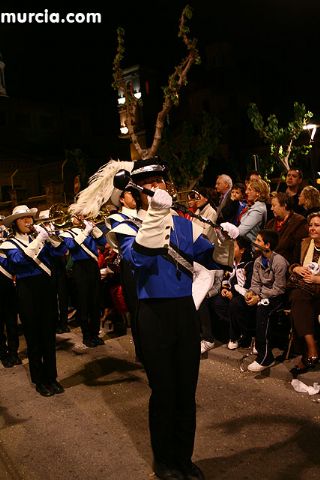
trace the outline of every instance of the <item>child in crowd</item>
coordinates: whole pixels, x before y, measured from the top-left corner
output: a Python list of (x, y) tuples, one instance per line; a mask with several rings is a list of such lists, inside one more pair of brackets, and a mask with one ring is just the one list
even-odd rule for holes
[(254, 372), (260, 372), (274, 365), (274, 359), (270, 342), (270, 319), (272, 314), (283, 306), (286, 286), (286, 278), (288, 263), (286, 259), (273, 251), (277, 246), (279, 238), (278, 233), (272, 230), (265, 229), (259, 232), (254, 243), (255, 247), (260, 253), (253, 266), (253, 274), (250, 288), (245, 294), (245, 299), (246, 303), (249, 308), (255, 308), (256, 324), (256, 328), (255, 347), (257, 351), (257, 359), (248, 366), (248, 370)]
[(238, 206), (234, 222), (233, 223), (237, 226), (239, 225), (242, 212), (246, 208), (247, 204), (245, 197), (245, 185), (242, 183), (235, 183), (232, 188), (231, 193), (231, 199), (232, 201), (237, 203)]

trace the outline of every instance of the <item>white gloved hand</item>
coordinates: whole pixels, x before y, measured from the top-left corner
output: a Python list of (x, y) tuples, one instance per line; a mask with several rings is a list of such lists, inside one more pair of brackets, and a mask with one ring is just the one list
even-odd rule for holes
[(85, 225), (84, 233), (87, 235), (89, 235), (92, 231), (94, 227), (93, 223), (86, 220), (83, 220), (83, 222)]
[(320, 271), (320, 267), (318, 263), (316, 262), (312, 262), (307, 265), (308, 270), (314, 275), (319, 275)]
[(160, 189), (156, 189), (154, 192), (154, 196), (150, 197), (148, 197), (149, 204), (152, 208), (157, 209), (167, 209), (171, 208), (172, 204), (172, 198), (168, 192), (164, 190)]
[(226, 223), (221, 223), (220, 225), (223, 230), (223, 231), (227, 233), (231, 239), (236, 239), (239, 235), (239, 228), (234, 225), (228, 222), (224, 222)]
[(37, 232), (37, 240), (38, 238), (41, 242), (45, 242), (49, 237), (49, 236), (48, 232), (44, 228), (39, 225), (35, 225), (37, 224), (33, 225), (34, 230)]

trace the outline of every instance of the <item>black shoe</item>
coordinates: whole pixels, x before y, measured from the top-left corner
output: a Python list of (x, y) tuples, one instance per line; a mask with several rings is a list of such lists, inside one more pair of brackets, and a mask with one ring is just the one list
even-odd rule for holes
[(97, 344), (92, 338), (87, 338), (83, 339), (83, 344), (90, 348), (94, 348), (98, 345)]
[(56, 330), (56, 334), (60, 334), (67, 333), (71, 331), (69, 327), (67, 326), (63, 326), (61, 327), (57, 327)]
[(205, 477), (203, 473), (199, 467), (193, 463), (192, 463), (187, 467), (181, 468), (181, 472), (182, 471), (184, 476), (184, 480), (205, 480)]
[(166, 480), (184, 480), (185, 478), (183, 474), (178, 470), (174, 468), (172, 468), (163, 463), (158, 462), (154, 462), (154, 467), (153, 465), (154, 472), (159, 479)]
[(91, 341), (96, 344), (95, 345), (95, 346), (104, 345), (105, 343), (103, 339), (97, 336), (93, 336), (95, 337), (92, 337)]
[(315, 367), (319, 362), (319, 357), (307, 357), (309, 358), (302, 357), (301, 360), (303, 366), (299, 366), (297, 365), (293, 367), (290, 371), (290, 372), (293, 376), (295, 378), (300, 374), (306, 373), (306, 372), (315, 368)]
[(54, 381), (50, 383), (46, 386), (55, 394), (60, 394), (64, 392), (64, 388), (63, 387), (59, 382), (55, 381)]
[(22, 363), (22, 361), (18, 355), (19, 354), (10, 354), (9, 357), (10, 359), (14, 366), (15, 365), (21, 365)]
[(41, 395), (47, 397), (54, 395), (54, 393), (52, 389), (51, 389), (46, 385), (39, 383), (41, 384), (36, 384), (36, 391)]
[(9, 355), (5, 355), (7, 356), (2, 356), (1, 361), (4, 367), (6, 368), (10, 368), (14, 366), (14, 364), (11, 359)]

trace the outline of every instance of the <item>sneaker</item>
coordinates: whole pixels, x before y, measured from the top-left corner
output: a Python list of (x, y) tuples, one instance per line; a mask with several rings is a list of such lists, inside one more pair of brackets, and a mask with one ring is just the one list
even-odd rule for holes
[(238, 348), (239, 346), (238, 341), (234, 341), (230, 340), (228, 343), (227, 348), (231, 350), (234, 350)]
[(87, 353), (88, 349), (89, 350), (87, 346), (82, 343), (77, 343), (72, 347), (72, 351), (77, 354), (82, 354)]
[(205, 353), (207, 351), (212, 350), (210, 349), (214, 348), (214, 342), (210, 342), (205, 340), (202, 340), (201, 343), (201, 354)]
[(271, 367), (275, 365), (275, 361), (268, 365), (262, 365), (255, 361), (248, 365), (248, 371), (255, 372), (260, 372)]

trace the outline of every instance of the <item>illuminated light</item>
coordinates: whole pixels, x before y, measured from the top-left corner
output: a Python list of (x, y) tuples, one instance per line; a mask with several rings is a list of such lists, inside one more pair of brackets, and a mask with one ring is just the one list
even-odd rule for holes
[(304, 125), (303, 128), (305, 130), (310, 130), (318, 127), (318, 125), (314, 124), (306, 124), (308, 125)]
[(134, 94), (135, 98), (140, 99), (141, 97), (141, 92), (135, 92)]
[(123, 105), (121, 104), (125, 104), (126, 99), (124, 98), (126, 97), (119, 97), (118, 100), (118, 104)]
[(126, 134), (128, 133), (128, 128), (125, 126), (124, 126), (120, 128), (121, 133), (125, 135)]
[(306, 124), (308, 125), (304, 125), (303, 128), (305, 130), (312, 130), (310, 138), (310, 142), (313, 142), (315, 134), (317, 129), (320, 125), (316, 124)]

